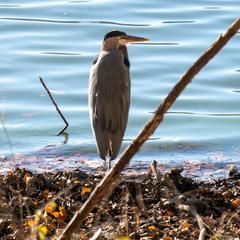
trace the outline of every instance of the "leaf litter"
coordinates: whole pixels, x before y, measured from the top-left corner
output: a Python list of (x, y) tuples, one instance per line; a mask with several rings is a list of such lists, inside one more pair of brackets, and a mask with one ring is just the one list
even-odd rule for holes
[[(168, 172), (161, 173), (156, 165), (152, 165), (147, 172), (139, 174), (133, 174), (123, 173), (121, 182), (109, 197), (95, 207), (85, 220), (84, 224), (73, 235), (71, 239), (90, 239), (101, 228), (98, 239), (116, 239), (123, 240), (140, 239), (144, 240), (151, 239), (173, 240), (178, 239), (198, 239), (203, 229), (205, 239), (215, 240), (220, 239), (228, 240), (240, 239), (240, 174), (234, 166), (230, 171), (228, 178), (221, 178), (209, 181), (201, 181), (183, 175), (183, 169), (173, 169)], [(64, 229), (75, 213), (83, 204), (96, 186), (104, 176), (104, 172), (87, 173), (80, 170), (63, 171), (40, 173), (34, 173), (25, 169), (16, 168), (16, 169), (0, 176), (0, 239), (6, 240), (15, 239), (56, 239), (57, 235)], [(199, 224), (198, 215), (203, 223), (202, 228)]]

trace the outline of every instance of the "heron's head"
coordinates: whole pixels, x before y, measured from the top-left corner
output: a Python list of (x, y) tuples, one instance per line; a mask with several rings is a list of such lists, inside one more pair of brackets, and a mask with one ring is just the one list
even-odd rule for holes
[(118, 49), (122, 47), (123, 46), (125, 46), (130, 43), (137, 42), (142, 42), (149, 41), (149, 39), (141, 37), (139, 37), (128, 35), (124, 32), (122, 31), (114, 30), (109, 32), (104, 36), (104, 38), (102, 44), (102, 50)]

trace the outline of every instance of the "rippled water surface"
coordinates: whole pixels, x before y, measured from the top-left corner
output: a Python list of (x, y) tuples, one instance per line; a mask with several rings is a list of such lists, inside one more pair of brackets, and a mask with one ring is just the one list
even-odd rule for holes
[[(132, 97), (129, 121), (123, 146), (124, 148), (136, 136), (145, 122), (181, 76), (207, 47), (240, 15), (240, 0), (195, 0), (191, 1), (179, 0), (132, 0), (99, 0), (91, 1), (69, 0), (34, 0), (0, 0), (0, 110), (3, 121), (0, 130), (0, 155), (11, 154), (11, 146), (14, 154), (18, 152), (25, 154), (40, 153), (44, 147), (52, 145), (46, 149), (51, 153), (66, 155), (80, 155), (85, 158), (94, 160), (98, 159), (95, 145), (89, 124), (87, 100), (89, 70), (93, 60), (98, 53), (101, 41), (105, 33), (113, 29), (123, 30), (130, 34), (149, 38), (151, 42), (143, 44), (133, 44), (129, 48), (132, 82)], [(240, 36), (239, 32), (212, 61), (197, 75), (168, 113), (164, 122), (135, 158), (135, 160), (147, 161), (155, 159), (161, 162), (172, 161), (179, 162), (191, 159), (239, 159), (240, 149)], [(70, 124), (69, 130), (69, 142), (63, 145), (63, 138), (56, 136), (63, 124), (39, 81), (38, 76), (43, 78)]]

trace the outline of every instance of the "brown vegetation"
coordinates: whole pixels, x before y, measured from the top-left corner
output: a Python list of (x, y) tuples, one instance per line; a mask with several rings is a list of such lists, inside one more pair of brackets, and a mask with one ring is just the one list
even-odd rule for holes
[[(230, 176), (226, 179), (221, 179), (209, 182), (201, 182), (182, 176), (182, 169), (175, 169), (166, 174), (161, 174), (155, 164), (152, 164), (147, 173), (139, 175), (127, 174), (121, 175), (121, 182), (111, 195), (93, 209), (88, 215), (79, 229), (68, 239), (89, 239), (95, 234), (96, 239), (162, 239), (166, 240), (183, 239), (234, 239), (240, 239), (240, 174), (235, 170), (230, 172)], [(66, 172), (35, 174), (24, 169), (18, 169), (1, 177), (1, 206), (0, 239), (54, 239), (64, 229), (75, 213), (83, 204), (103, 177), (100, 173), (88, 174), (78, 170)]]

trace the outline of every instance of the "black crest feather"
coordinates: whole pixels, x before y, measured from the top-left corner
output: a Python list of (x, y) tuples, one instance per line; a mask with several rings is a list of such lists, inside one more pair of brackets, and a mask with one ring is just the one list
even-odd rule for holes
[(122, 31), (114, 30), (109, 32), (104, 36), (104, 40), (106, 40), (108, 38), (120, 36), (126, 36), (126, 33)]

